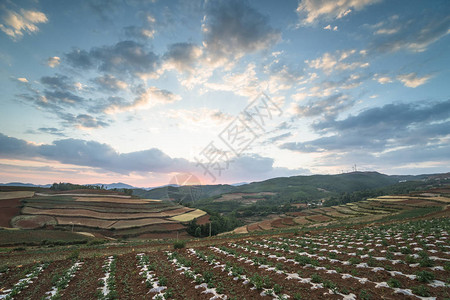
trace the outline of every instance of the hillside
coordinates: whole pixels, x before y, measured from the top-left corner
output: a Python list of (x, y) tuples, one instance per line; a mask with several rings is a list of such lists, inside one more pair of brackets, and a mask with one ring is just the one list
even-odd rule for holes
[(235, 229), (232, 233), (245, 233), (276, 229), (292, 227), (339, 226), (362, 223), (375, 222), (385, 222), (395, 220), (404, 220), (417, 217), (444, 217), (450, 215), (450, 185), (447, 186), (419, 192), (415, 192), (408, 195), (391, 195), (381, 196), (360, 201), (327, 207), (320, 207), (290, 212), (264, 220), (259, 222), (255, 222)]
[(449, 174), (441, 174), (410, 176), (390, 176), (374, 172), (353, 172), (343, 174), (327, 175), (298, 176), (275, 178), (259, 182), (255, 182), (238, 186), (226, 185), (207, 185), (203, 186), (177, 187), (172, 186), (154, 189), (149, 191), (134, 189), (133, 194), (144, 198), (161, 199), (169, 199), (202, 209), (226, 214), (238, 211), (250, 213), (260, 211), (276, 210), (284, 205), (301, 204), (319, 204), (327, 200), (336, 198), (346, 193), (353, 193), (365, 191), (375, 191), (384, 194), (408, 192), (417, 188), (422, 188), (430, 182), (434, 184), (436, 178), (448, 178)]
[(156, 238), (177, 236), (177, 231), (186, 236), (186, 224), (194, 218), (200, 225), (210, 220), (206, 213), (198, 209), (185, 207), (168, 201), (136, 198), (116, 192), (101, 190), (80, 190), (57, 192), (47, 190), (36, 192), (29, 190), (23, 191), (18, 190), (0, 192), (0, 204), (2, 208), (2, 221), (1, 226), (22, 229), (46, 229), (53, 230), (57, 229), (83, 233), (88, 236)]

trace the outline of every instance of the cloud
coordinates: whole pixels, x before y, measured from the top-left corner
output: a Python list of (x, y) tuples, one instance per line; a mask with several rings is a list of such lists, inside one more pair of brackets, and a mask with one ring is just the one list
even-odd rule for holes
[(391, 77), (383, 75), (378, 74), (374, 74), (374, 78), (372, 78), (378, 82), (378, 83), (383, 84), (391, 83), (393, 82), (391, 78)]
[(354, 49), (346, 51), (338, 51), (334, 54), (328, 53), (323, 54), (323, 56), (313, 60), (308, 60), (304, 61), (309, 65), (310, 68), (319, 69), (328, 74), (332, 73), (334, 71), (339, 71), (354, 70), (358, 68), (366, 68), (369, 66), (369, 62), (362, 61), (364, 55), (360, 52), (358, 52)]
[(74, 49), (69, 53), (66, 54), (66, 59), (70, 65), (76, 68), (83, 69), (91, 69), (95, 68), (102, 72), (113, 74), (117, 76), (122, 76), (126, 74), (132, 76), (136, 76), (143, 79), (157, 76), (156, 72), (160, 62), (158, 56), (151, 51), (147, 51), (144, 45), (133, 41), (123, 41), (111, 46), (105, 46), (93, 48), (88, 52), (84, 50)]
[(199, 59), (203, 53), (202, 49), (194, 44), (190, 43), (176, 43), (168, 46), (168, 50), (163, 57), (165, 69), (175, 69), (181, 72), (191, 73), (194, 72), (195, 65), (197, 64)]
[(133, 110), (138, 109), (147, 109), (157, 105), (169, 104), (181, 100), (181, 96), (164, 89), (160, 89), (154, 86), (146, 88), (147, 87), (139, 86), (135, 92), (136, 96), (134, 100), (130, 102), (130, 101), (120, 97), (110, 97), (105, 101), (91, 108), (91, 112), (104, 112), (110, 114)]
[(206, 14), (202, 25), (202, 29), (204, 34), (204, 44), (208, 59), (211, 64), (222, 64), (230, 60), (239, 58), (247, 54), (267, 49), (277, 43), (281, 38), (281, 33), (270, 26), (268, 17), (263, 15), (253, 8), (249, 6), (246, 1), (233, 0), (229, 1), (222, 0), (220, 1), (207, 1)]
[(403, 83), (405, 87), (415, 88), (424, 84), (433, 76), (429, 75), (426, 75), (422, 77), (418, 77), (416, 73), (411, 73), (407, 74), (397, 75), (397, 79)]
[(16, 41), (23, 37), (24, 33), (30, 34), (39, 31), (37, 24), (44, 23), (48, 22), (47, 16), (43, 13), (38, 11), (21, 9), (20, 8), (19, 12), (10, 10), (3, 7), (2, 17), (1, 18), (0, 29), (6, 34)]
[(61, 62), (61, 61), (60, 57), (55, 56), (53, 57), (49, 57), (47, 60), (47, 65), (52, 68), (54, 68), (60, 64)]
[(93, 60), (88, 52), (84, 50), (78, 49), (74, 49), (69, 53), (65, 54), (66, 59), (69, 64), (70, 65), (77, 68), (82, 69), (89, 69), (94, 67), (94, 63)]
[[(203, 169), (188, 160), (179, 158), (172, 158), (157, 148), (152, 148), (140, 151), (125, 153), (120, 153), (113, 149), (110, 145), (97, 142), (78, 139), (63, 139), (54, 141), (50, 144), (38, 145), (5, 135), (0, 132), (0, 158), (6, 158), (23, 160), (43, 159), (71, 165), (90, 167), (98, 173), (103, 170), (110, 171), (120, 174), (141, 173), (146, 174), (150, 173), (165, 174), (179, 172), (190, 172), (196, 174), (203, 174)], [(254, 154), (248, 154), (233, 159), (229, 162), (228, 169), (224, 170), (220, 176), (216, 173), (218, 181), (233, 182), (247, 180), (261, 180), (281, 176), (308, 174), (310, 170), (302, 169), (290, 169), (278, 167), (274, 167), (274, 159)]]
[(251, 62), (242, 73), (231, 73), (226, 75), (222, 78), (222, 82), (218, 83), (210, 82), (205, 83), (206, 87), (214, 90), (229, 91), (233, 92), (237, 95), (248, 97), (253, 97), (257, 95), (259, 91), (259, 82), (255, 70), (256, 66)]
[(216, 125), (223, 125), (224, 123), (232, 121), (235, 117), (228, 114), (224, 113), (217, 109), (202, 108), (198, 108), (194, 110), (180, 109), (173, 110), (169, 110), (164, 113), (167, 117), (175, 120), (179, 122), (184, 122), (188, 125), (211, 126), (211, 124)]
[(101, 90), (108, 92), (115, 92), (117, 91), (126, 89), (129, 85), (127, 83), (118, 79), (111, 75), (106, 74), (106, 75), (95, 78), (93, 81), (99, 88)]
[(156, 32), (155, 27), (156, 20), (151, 14), (147, 13), (142, 13), (142, 11), (139, 15), (143, 22), (143, 26), (128, 26), (124, 28), (125, 35), (129, 38), (134, 38), (140, 40), (144, 40), (152, 39), (154, 36)]
[(377, 23), (369, 28), (374, 31), (374, 38), (369, 47), (372, 50), (380, 52), (394, 52), (402, 50), (406, 50), (412, 52), (421, 52), (426, 51), (429, 46), (450, 33), (450, 17), (447, 10), (443, 9), (432, 13), (425, 12), (419, 16), (415, 16), (409, 19), (401, 18), (394, 16), (390, 18), (385, 22)]
[(22, 78), (17, 78), (18, 81), (24, 83), (28, 83), (29, 81), (28, 82), (27, 78), (21, 77)]
[(381, 0), (343, 0), (339, 1), (331, 0), (302, 0), (299, 4), (297, 8), (297, 13), (302, 14), (306, 14), (306, 17), (302, 20), (303, 24), (309, 24), (313, 23), (319, 19), (324, 19), (328, 20), (339, 19), (349, 14), (354, 10), (359, 11), (364, 9), (365, 7), (381, 2)]
[(59, 74), (55, 74), (55, 76), (47, 76), (41, 77), (40, 82), (45, 86), (50, 89), (59, 90), (61, 91), (74, 90), (75, 85), (71, 81), (68, 76), (63, 75)]
[(336, 26), (332, 27), (329, 23), (328, 25), (322, 28), (325, 30), (336, 31), (338, 30), (338, 26)]
[(13, 137), (9, 137), (1, 133), (0, 134), (0, 157), (7, 158), (17, 158), (30, 156), (31, 158), (37, 154), (35, 152), (36, 146), (23, 140), (18, 139)]
[(110, 21), (112, 17), (112, 13), (116, 12), (119, 8), (120, 5), (122, 1), (118, 0), (89, 0), (85, 2), (85, 3), (90, 10), (91, 10), (99, 16), (101, 20), (106, 21)]
[(303, 117), (311, 117), (322, 116), (328, 118), (335, 117), (341, 112), (353, 106), (355, 102), (349, 95), (338, 93), (327, 97), (316, 99), (310, 101), (305, 105), (293, 104), (291, 108), (294, 114)]
[(294, 66), (283, 61), (277, 55), (273, 61), (269, 64), (264, 67), (264, 72), (270, 76), (267, 82), (269, 89), (270, 93), (275, 93), (281, 90), (288, 90), (297, 85), (304, 79), (304, 74), (303, 70), (299, 67)]
[(26, 133), (31, 134), (40, 134), (42, 133), (49, 134), (57, 136), (64, 137), (66, 136), (63, 131), (57, 128), (53, 127), (40, 127), (42, 128), (38, 128), (37, 131), (33, 130), (27, 130)]
[(303, 152), (314, 152), (337, 151), (349, 152), (356, 151), (366, 151), (370, 153), (382, 152), (387, 150), (418, 145), (441, 144), (446, 142), (442, 139), (450, 134), (450, 100), (440, 102), (421, 104), (389, 104), (382, 107), (371, 108), (361, 112), (355, 116), (351, 116), (339, 121), (331, 119), (320, 121), (313, 124), (313, 128), (317, 133), (325, 136), (307, 142), (289, 143), (282, 144), (281, 148)]

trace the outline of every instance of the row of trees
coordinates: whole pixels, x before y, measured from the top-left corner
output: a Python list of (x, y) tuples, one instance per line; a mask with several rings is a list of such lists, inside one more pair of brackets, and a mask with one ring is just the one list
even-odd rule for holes
[(217, 213), (213, 212), (208, 212), (210, 219), (210, 223), (205, 224), (201, 225), (197, 224), (195, 219), (190, 222), (187, 227), (187, 232), (191, 235), (197, 237), (204, 237), (209, 236), (211, 229), (211, 235), (216, 235), (220, 233), (230, 231), (237, 227), (241, 226), (244, 224), (237, 219), (235, 215), (233, 214), (227, 216), (223, 216)]

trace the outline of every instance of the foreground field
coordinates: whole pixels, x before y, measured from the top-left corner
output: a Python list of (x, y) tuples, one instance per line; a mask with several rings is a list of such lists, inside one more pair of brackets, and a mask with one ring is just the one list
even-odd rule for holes
[(450, 220), (446, 218), (361, 228), (303, 231), (288, 234), (244, 237), (231, 239), (217, 238), (201, 243), (195, 242), (175, 251), (172, 247), (161, 250), (152, 251), (137, 247), (129, 247), (126, 253), (115, 255), (111, 252), (99, 252), (105, 256), (85, 256), (73, 251), (68, 259), (51, 261), (43, 260), (28, 264), (2, 266), (0, 276), (0, 299), (11, 297), (15, 299), (142, 299), (344, 299), (445, 299), (450, 297)]

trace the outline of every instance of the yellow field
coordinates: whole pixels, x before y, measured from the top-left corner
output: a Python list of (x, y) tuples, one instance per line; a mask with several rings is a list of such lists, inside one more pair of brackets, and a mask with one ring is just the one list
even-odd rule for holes
[(33, 191), (14, 191), (12, 192), (0, 192), (0, 200), (14, 199), (17, 198), (27, 198), (35, 196)]
[(369, 198), (366, 200), (375, 201), (380, 201), (395, 202), (404, 201), (408, 199), (409, 198), (396, 198), (398, 197), (393, 198), (392, 196), (381, 196), (383, 197), (373, 198)]
[(106, 197), (75, 197), (76, 201), (83, 202), (106, 202), (113, 203), (134, 204), (143, 204), (155, 202), (159, 202), (162, 200), (148, 199), (140, 199), (122, 198), (108, 197), (110, 196)]
[(175, 221), (184, 222), (188, 222), (192, 220), (202, 216), (206, 214), (207, 213), (201, 210), (197, 209), (195, 210), (187, 213), (172, 217), (170, 219)]
[(237, 234), (241, 234), (248, 233), (247, 226), (244, 226), (236, 228), (233, 232)]
[(396, 202), (408, 200), (418, 200), (431, 201), (435, 201), (447, 203), (450, 203), (450, 198), (444, 197), (422, 197), (402, 196), (379, 196), (381, 197), (373, 198), (368, 198), (367, 200), (377, 201), (381, 201)]

